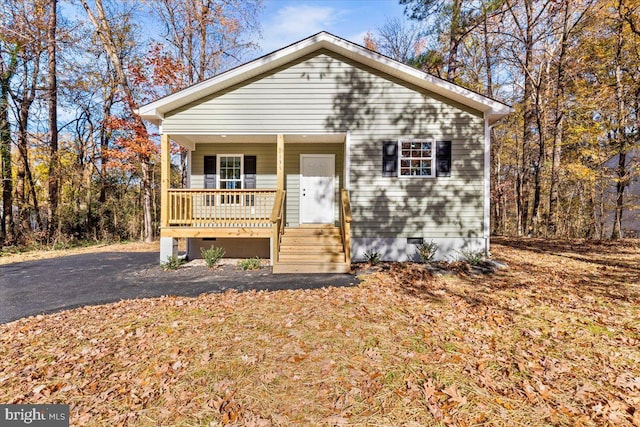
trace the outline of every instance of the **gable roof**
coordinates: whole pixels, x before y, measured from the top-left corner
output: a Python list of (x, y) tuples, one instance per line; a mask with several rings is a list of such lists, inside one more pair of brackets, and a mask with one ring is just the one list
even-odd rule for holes
[(307, 38), (179, 91), (140, 107), (137, 112), (142, 118), (158, 125), (164, 119), (164, 114), (187, 104), (296, 60), (321, 49), (325, 49), (392, 76), (460, 103), (485, 114), (491, 124), (501, 119), (513, 111), (510, 106), (434, 76), (329, 33), (321, 32)]

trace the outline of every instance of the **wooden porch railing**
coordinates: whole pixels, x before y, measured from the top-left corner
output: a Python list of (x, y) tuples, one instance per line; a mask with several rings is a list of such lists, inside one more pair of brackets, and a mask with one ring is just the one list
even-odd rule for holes
[(350, 252), (351, 248), (351, 238), (350, 225), (352, 221), (352, 215), (348, 189), (342, 189), (341, 194), (341, 231), (342, 237), (345, 256), (345, 262), (350, 264), (351, 260), (351, 256)]
[(273, 253), (273, 264), (277, 263), (279, 260), (280, 245), (281, 237), (284, 232), (285, 221), (284, 220), (284, 214), (285, 192), (284, 190), (277, 190), (272, 212), (270, 218), (270, 222), (272, 223), (273, 231), (272, 239)]
[(168, 206), (163, 208), (168, 210), (168, 226), (213, 227), (270, 227), (270, 217), (274, 208), (274, 203), (276, 196), (276, 190), (266, 189), (218, 190), (206, 189), (169, 189), (168, 194)]

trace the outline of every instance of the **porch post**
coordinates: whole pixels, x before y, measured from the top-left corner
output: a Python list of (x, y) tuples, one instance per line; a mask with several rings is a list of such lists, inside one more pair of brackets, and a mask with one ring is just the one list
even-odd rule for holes
[(350, 190), (350, 133), (348, 130), (345, 136), (345, 140), (343, 146), (343, 155), (344, 159), (343, 172), (343, 189)]
[(168, 195), (170, 183), (170, 137), (166, 134), (162, 134), (161, 137), (161, 222), (161, 227), (168, 227), (169, 223), (169, 199)]
[(168, 227), (169, 223), (169, 198), (170, 176), (170, 136), (166, 134), (161, 134), (161, 210), (160, 227), (160, 262), (166, 262), (170, 256), (177, 256), (178, 252), (177, 243), (177, 238), (163, 236), (163, 228)]
[(284, 190), (284, 134), (278, 134), (277, 137), (277, 190)]

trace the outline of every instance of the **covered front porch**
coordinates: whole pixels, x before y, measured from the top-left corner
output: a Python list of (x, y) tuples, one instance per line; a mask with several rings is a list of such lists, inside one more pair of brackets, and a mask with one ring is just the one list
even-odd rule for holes
[[(256, 239), (268, 239), (270, 250), (269, 258), (275, 270), (292, 270), (303, 273), (299, 267), (288, 269), (283, 264), (294, 264), (298, 253), (307, 261), (314, 256), (313, 246), (323, 251), (315, 258), (328, 260), (330, 264), (340, 262), (340, 271), (346, 271), (345, 265), (350, 264), (350, 213), (348, 187), (348, 133), (333, 134), (211, 135), (162, 135), (161, 220), (161, 263), (171, 256), (177, 256), (177, 238), (216, 240), (233, 239), (248, 248), (257, 243)], [(170, 188), (170, 139), (189, 149), (187, 172), (187, 189)], [(291, 240), (295, 245), (287, 245), (285, 257), (281, 260), (281, 244), (286, 229), (306, 228), (308, 230)], [(340, 236), (330, 246), (319, 244), (328, 234)], [(330, 265), (325, 268), (314, 266), (313, 271), (333, 271)], [(320, 256), (329, 252), (332, 256)]]

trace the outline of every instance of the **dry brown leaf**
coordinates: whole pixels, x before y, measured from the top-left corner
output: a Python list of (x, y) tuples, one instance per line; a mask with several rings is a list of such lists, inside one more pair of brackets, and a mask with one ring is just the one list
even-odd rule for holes
[(460, 395), (460, 394), (456, 385), (457, 384), (453, 384), (447, 388), (442, 391), (449, 396), (451, 401), (456, 403), (458, 405), (463, 405), (467, 404), (467, 400), (466, 397)]

